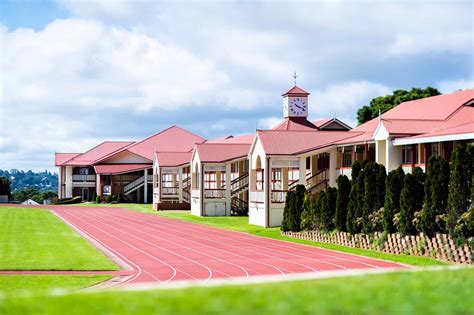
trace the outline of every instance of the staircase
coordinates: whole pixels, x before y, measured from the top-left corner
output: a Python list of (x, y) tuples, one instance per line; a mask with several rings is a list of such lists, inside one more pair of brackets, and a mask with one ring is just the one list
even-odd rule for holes
[(234, 197), (238, 196), (241, 192), (248, 191), (249, 187), (249, 176), (248, 172), (242, 175), (231, 181), (231, 196)]
[(323, 190), (326, 190), (328, 186), (329, 179), (328, 178), (328, 169), (323, 170), (319, 171), (315, 174), (307, 177), (306, 182), (306, 188), (307, 192), (311, 194), (315, 194)]
[(248, 214), (248, 202), (243, 200), (236, 197), (233, 197), (231, 200), (231, 215), (234, 216), (247, 216)]
[(141, 176), (124, 186), (124, 194), (129, 194), (140, 188), (144, 186), (144, 176)]
[(190, 201), (190, 192), (191, 180), (190, 182), (191, 176), (189, 176), (184, 179), (183, 180), (183, 187), (182, 196), (184, 201), (189, 203)]

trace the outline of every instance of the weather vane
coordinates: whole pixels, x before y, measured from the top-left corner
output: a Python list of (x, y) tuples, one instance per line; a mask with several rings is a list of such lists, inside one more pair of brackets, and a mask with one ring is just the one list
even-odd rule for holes
[(297, 75), (295, 71), (293, 76), (294, 80), (294, 84), (296, 87), (296, 80), (298, 76)]

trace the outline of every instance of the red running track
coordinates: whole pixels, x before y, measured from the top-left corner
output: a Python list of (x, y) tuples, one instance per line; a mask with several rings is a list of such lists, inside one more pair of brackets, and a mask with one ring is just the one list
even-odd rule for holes
[(212, 278), (247, 277), (262, 275), (284, 275), (296, 273), (354, 269), (403, 268), (403, 266), (395, 263), (349, 254), (241, 233), (174, 219), (117, 208), (101, 207), (89, 207), (57, 206), (51, 208), (55, 214), (109, 250), (131, 267), (131, 278), (121, 283), (157, 282), (164, 283), (176, 280), (195, 280), (206, 281)]

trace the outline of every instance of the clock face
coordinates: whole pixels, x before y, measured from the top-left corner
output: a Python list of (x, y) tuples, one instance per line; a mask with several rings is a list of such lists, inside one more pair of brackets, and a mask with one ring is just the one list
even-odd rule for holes
[(291, 99), (289, 103), (289, 108), (290, 112), (292, 115), (301, 116), (307, 113), (307, 103), (305, 99), (301, 97), (297, 97), (292, 99)]

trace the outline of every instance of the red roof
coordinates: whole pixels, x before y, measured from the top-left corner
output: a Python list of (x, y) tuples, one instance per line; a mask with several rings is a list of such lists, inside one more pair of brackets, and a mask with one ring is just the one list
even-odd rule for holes
[(196, 145), (196, 149), (199, 156), (201, 162), (206, 163), (213, 163), (224, 162), (248, 156), (250, 144), (226, 143), (204, 143), (202, 144)]
[(192, 156), (192, 152), (156, 152), (156, 157), (159, 167), (175, 167), (183, 165), (190, 164), (190, 163)]
[(104, 164), (102, 165), (95, 165), (94, 167), (97, 174), (111, 174), (124, 173), (134, 171), (143, 170), (151, 167), (150, 165), (146, 164)]
[(282, 96), (292, 95), (301, 96), (306, 96), (311, 94), (300, 88), (295, 85), (295, 86), (286, 92), (287, 93), (282, 94)]
[(474, 133), (474, 122), (468, 122), (468, 123), (444, 129), (434, 131), (420, 135), (411, 137), (409, 138), (418, 138), (435, 137), (448, 135), (452, 135), (465, 134)]
[(232, 136), (223, 137), (208, 141), (205, 143), (227, 143), (246, 144), (250, 144), (252, 143), (255, 136), (255, 134), (246, 134), (248, 135)]
[(300, 130), (298, 131), (307, 130), (314, 130), (312, 131), (319, 129), (314, 124), (310, 122), (304, 117), (290, 117), (292, 118), (287, 118), (279, 124), (273, 128), (271, 129), (274, 130), (282, 130), (287, 131), (294, 130), (292, 131)]
[(173, 126), (160, 132), (130, 146), (126, 149), (131, 152), (153, 161), (155, 152), (188, 152), (192, 150), (195, 144), (203, 143), (207, 140), (205, 139), (177, 126)]
[(291, 131), (269, 130), (258, 130), (257, 134), (266, 154), (273, 155), (289, 155), (302, 153), (329, 146), (343, 139), (357, 136), (363, 134), (358, 132), (338, 131)]
[(55, 153), (55, 166), (60, 166), (71, 159), (80, 154), (81, 153)]
[(313, 124), (317, 127), (319, 128), (320, 127), (332, 121), (334, 119), (332, 118), (325, 118), (327, 119), (322, 119), (314, 121), (311, 123)]
[(134, 142), (123, 142), (107, 141), (102, 143), (83, 153), (79, 154), (65, 163), (65, 165), (91, 165), (95, 163), (95, 162), (103, 157), (118, 151), (128, 146)]
[(436, 96), (410, 101), (402, 103), (391, 110), (383, 114), (382, 118), (387, 119), (425, 120), (445, 120), (460, 107), (474, 98), (474, 89), (467, 90)]

